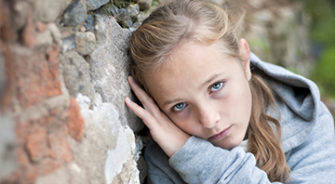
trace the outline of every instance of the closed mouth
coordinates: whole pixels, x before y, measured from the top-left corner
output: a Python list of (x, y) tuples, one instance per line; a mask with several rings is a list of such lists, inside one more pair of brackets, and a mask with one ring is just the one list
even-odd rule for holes
[(225, 129), (222, 131), (210, 137), (210, 138), (208, 139), (212, 141), (217, 140), (227, 135), (227, 134), (232, 126), (231, 124), (230, 126)]

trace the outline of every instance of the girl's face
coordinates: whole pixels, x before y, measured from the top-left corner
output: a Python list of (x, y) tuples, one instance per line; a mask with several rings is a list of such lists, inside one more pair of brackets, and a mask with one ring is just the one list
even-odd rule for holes
[(148, 90), (151, 95), (155, 100), (162, 111), (181, 129), (190, 135), (205, 139), (211, 142), (215, 145), (226, 149), (230, 149), (240, 144), (246, 133), (249, 122), (251, 112), (252, 100), (251, 93), (248, 82), (251, 78), (249, 62), (249, 52), (247, 43), (240, 44), (240, 52), (246, 56), (242, 61), (236, 58), (226, 55), (222, 52), (225, 48), (219, 43), (208, 45), (192, 42), (186, 42), (174, 49), (164, 65), (159, 67), (159, 69), (149, 73), (145, 78)]

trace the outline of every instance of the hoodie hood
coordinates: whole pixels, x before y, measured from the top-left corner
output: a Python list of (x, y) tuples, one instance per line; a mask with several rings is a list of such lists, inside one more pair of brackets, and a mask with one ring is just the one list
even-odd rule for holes
[(299, 75), (293, 73), (282, 67), (261, 61), (257, 56), (251, 53), (251, 67), (255, 68), (264, 74), (267, 82), (277, 97), (277, 102), (280, 109), (282, 134), (283, 146), (284, 151), (289, 150), (293, 147), (297, 146), (303, 142), (308, 136), (315, 123), (320, 106), (320, 94), (317, 86), (311, 81)]

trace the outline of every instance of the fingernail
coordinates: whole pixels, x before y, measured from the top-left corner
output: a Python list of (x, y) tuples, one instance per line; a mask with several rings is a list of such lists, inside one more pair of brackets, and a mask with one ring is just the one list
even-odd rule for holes
[(129, 82), (133, 82), (134, 81), (132, 76), (128, 76), (128, 80)]
[(129, 97), (125, 97), (125, 102), (127, 103), (131, 102), (130, 101)]

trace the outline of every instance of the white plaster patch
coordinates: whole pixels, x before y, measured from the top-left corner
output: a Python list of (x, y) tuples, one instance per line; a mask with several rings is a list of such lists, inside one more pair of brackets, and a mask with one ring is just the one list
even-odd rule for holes
[(136, 147), (135, 158), (136, 162), (140, 157), (141, 151), (143, 148), (144, 147), (142, 139), (140, 136), (138, 136), (135, 141)]
[(133, 158), (135, 147), (135, 140), (132, 132), (130, 128), (126, 127), (125, 127), (120, 130), (119, 135), (115, 149), (108, 150), (108, 155), (105, 166), (105, 171), (106, 183), (109, 184), (112, 182), (114, 177), (121, 172), (123, 165), (130, 159), (128, 158)]
[[(105, 181), (107, 184), (111, 184), (114, 178), (123, 172), (122, 170), (125, 165), (131, 170), (130, 173), (122, 173), (123, 176), (130, 176), (132, 183), (139, 183), (139, 171), (137, 170), (135, 158), (136, 147), (135, 144), (135, 137), (133, 132), (126, 124), (125, 126), (121, 125), (120, 116), (119, 112), (114, 104), (102, 102), (101, 97), (97, 94), (95, 102), (92, 109), (89, 109), (90, 105), (90, 99), (82, 94), (78, 94), (76, 99), (81, 108), (81, 113), (85, 121), (85, 129), (89, 128), (91, 129), (93, 128), (99, 130), (103, 134), (102, 139), (106, 140), (101, 140), (97, 146), (105, 146), (105, 150), (106, 158), (104, 165), (104, 171)], [(105, 141), (105, 144), (100, 144)], [(92, 135), (88, 136), (92, 138)]]
[(70, 169), (75, 172), (77, 173), (81, 173), (82, 172), (80, 167), (75, 163), (73, 163), (73, 162), (69, 164), (69, 169)]

